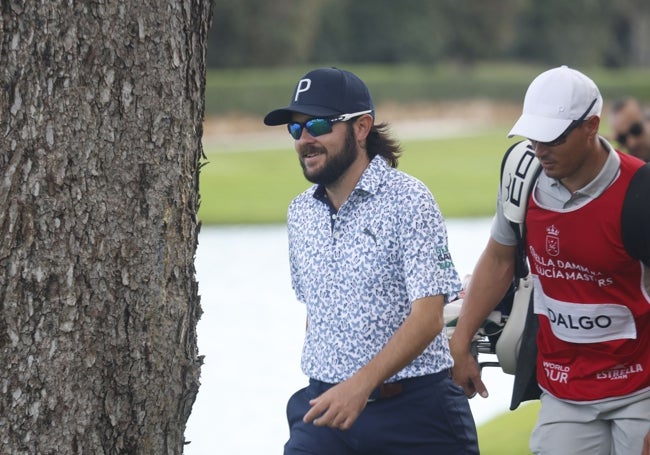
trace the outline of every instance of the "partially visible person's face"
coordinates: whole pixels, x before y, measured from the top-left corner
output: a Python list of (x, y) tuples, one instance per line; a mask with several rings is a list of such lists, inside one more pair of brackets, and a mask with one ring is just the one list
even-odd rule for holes
[[(304, 127), (299, 139), (295, 140), (295, 147), (305, 178), (314, 184), (330, 185), (339, 180), (356, 160), (359, 152), (357, 148), (353, 131), (349, 123), (338, 122), (332, 125), (332, 132), (314, 137)], [(311, 118), (300, 114), (294, 114), (293, 121), (303, 123)]]
[(612, 133), (618, 144), (624, 151), (645, 161), (650, 161), (650, 123), (644, 117), (642, 110), (638, 103), (631, 101), (626, 103), (620, 111), (612, 114), (611, 119), (611, 123)]
[(597, 129), (598, 118), (591, 118), (580, 124), (567, 135), (557, 144), (539, 142), (531, 140), (537, 157), (545, 174), (550, 177), (560, 181), (573, 192), (588, 183), (587, 179), (592, 170), (593, 156), (589, 144), (590, 130)]

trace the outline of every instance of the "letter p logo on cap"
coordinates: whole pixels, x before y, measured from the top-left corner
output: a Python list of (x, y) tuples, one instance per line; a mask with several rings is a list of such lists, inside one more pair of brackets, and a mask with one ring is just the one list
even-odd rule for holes
[(305, 92), (309, 90), (311, 85), (311, 79), (301, 79), (298, 84), (296, 88), (296, 94), (295, 92), (294, 102), (297, 102), (300, 94)]

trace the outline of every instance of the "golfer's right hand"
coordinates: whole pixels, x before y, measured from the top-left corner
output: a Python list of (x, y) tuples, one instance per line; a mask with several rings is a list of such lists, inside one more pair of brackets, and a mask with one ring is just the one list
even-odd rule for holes
[(452, 355), (454, 359), (454, 366), (452, 369), (453, 379), (457, 384), (463, 388), (466, 395), (471, 398), (477, 393), (484, 398), (488, 398), (488, 392), (481, 378), (479, 365), (468, 349), (456, 350), (452, 350)]

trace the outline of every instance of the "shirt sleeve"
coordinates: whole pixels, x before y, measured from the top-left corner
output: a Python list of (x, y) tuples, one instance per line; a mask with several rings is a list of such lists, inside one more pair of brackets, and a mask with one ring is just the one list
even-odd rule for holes
[(491, 237), (497, 242), (503, 245), (513, 246), (517, 244), (517, 238), (515, 233), (511, 226), (510, 221), (505, 218), (503, 211), (503, 206), (502, 204), (499, 189), (499, 194), (497, 198), (496, 207), (496, 212), (493, 219), (491, 227)]
[(295, 199), (290, 205), (288, 210), (287, 217), (288, 252), (291, 284), (296, 296), (299, 301), (304, 303), (305, 300), (303, 291), (301, 285), (300, 275), (297, 265), (295, 238), (296, 231), (298, 223), (296, 214), (297, 210), (296, 205), (297, 205)]
[(411, 302), (424, 297), (439, 295), (444, 295), (446, 303), (455, 299), (462, 286), (448, 247), (448, 239), (446, 226), (444, 220), (437, 204), (431, 193), (423, 185), (404, 203), (405, 213), (401, 235), (402, 254), (404, 265), (404, 273), (408, 296)]

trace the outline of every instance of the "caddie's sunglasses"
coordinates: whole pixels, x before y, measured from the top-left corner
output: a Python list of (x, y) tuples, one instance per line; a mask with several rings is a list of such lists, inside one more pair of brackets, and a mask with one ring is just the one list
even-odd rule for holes
[(344, 114), (338, 117), (332, 118), (313, 118), (303, 123), (297, 122), (291, 122), (287, 125), (289, 133), (295, 140), (299, 140), (302, 134), (303, 127), (305, 128), (311, 136), (316, 137), (322, 135), (327, 134), (332, 132), (332, 125), (337, 122), (345, 122), (353, 118), (373, 112), (371, 110), (362, 111), (348, 114)]
[(564, 144), (567, 140), (571, 132), (582, 124), (591, 110), (597, 101), (596, 97), (591, 103), (585, 112), (581, 115), (579, 119), (572, 121), (566, 129), (559, 137), (552, 141), (543, 143), (536, 141), (531, 141), (531, 142), (540, 144), (549, 147), (555, 147)]
[(619, 133), (616, 137), (617, 142), (622, 146), (626, 145), (627, 137), (630, 135), (636, 137), (640, 136), (644, 132), (643, 123), (638, 122), (631, 125), (627, 133)]

